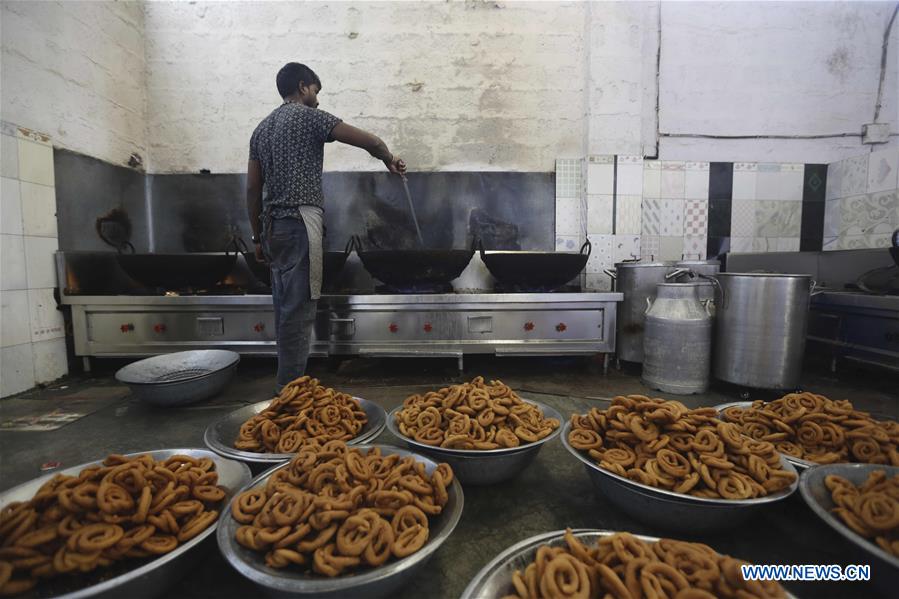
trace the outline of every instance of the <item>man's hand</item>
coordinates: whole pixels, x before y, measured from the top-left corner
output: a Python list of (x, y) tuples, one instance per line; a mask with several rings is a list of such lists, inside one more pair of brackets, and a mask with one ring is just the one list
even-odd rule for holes
[(256, 242), (254, 250), (255, 256), (256, 261), (265, 264), (266, 262), (262, 249), (262, 245)]
[(403, 160), (396, 156), (391, 156), (391, 160), (385, 160), (384, 163), (388, 170), (392, 173), (396, 174), (405, 175), (406, 171), (406, 165)]

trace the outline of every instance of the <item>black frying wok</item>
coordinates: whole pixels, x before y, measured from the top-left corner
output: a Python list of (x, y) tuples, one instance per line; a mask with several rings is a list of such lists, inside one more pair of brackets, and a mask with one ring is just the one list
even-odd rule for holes
[[(345, 265), (347, 259), (353, 248), (353, 243), (351, 239), (347, 244), (344, 251), (324, 251), (323, 256), (322, 287), (329, 287), (340, 273)], [(271, 271), (269, 265), (256, 260), (255, 253), (247, 250), (244, 244), (241, 251), (253, 275), (262, 283), (271, 288)]]
[(470, 261), (474, 253), (474, 249), (464, 250), (441, 250), (431, 249), (409, 250), (362, 250), (360, 241), (357, 236), (354, 240), (357, 252), (366, 270), (375, 278), (390, 286), (401, 288), (428, 285), (448, 284), (460, 275)]
[(135, 254), (118, 253), (118, 263), (129, 276), (147, 287), (175, 290), (186, 288), (202, 289), (212, 287), (226, 277), (233, 269), (236, 259), (236, 253), (219, 253)]
[(579, 274), (587, 263), (592, 247), (589, 241), (586, 241), (578, 253), (570, 252), (504, 251), (485, 251), (482, 244), (480, 248), (481, 258), (495, 279), (505, 286), (525, 289), (550, 290), (563, 286)]

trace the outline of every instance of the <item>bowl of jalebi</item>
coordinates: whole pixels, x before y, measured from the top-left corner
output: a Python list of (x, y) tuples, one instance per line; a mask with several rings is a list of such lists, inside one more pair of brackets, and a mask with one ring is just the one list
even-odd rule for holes
[(463, 593), (460, 599), (572, 599), (576, 597), (685, 597), (704, 599), (749, 597), (766, 598), (793, 597), (776, 582), (745, 581), (739, 568), (747, 562), (721, 554), (705, 544), (601, 530), (583, 529), (569, 529), (545, 533), (528, 538), (506, 549), (477, 573)]
[(350, 446), (340, 441), (318, 442), (308, 440), (290, 462), (266, 471), (238, 493), (220, 519), (217, 540), (223, 556), (239, 573), (272, 593), (326, 597), (385, 597), (411, 581), (453, 531), (461, 516), (464, 503), (462, 489), (449, 466), (411, 452), (387, 445)]
[(382, 432), (386, 424), (386, 412), (379, 404), (323, 386), (315, 377), (303, 376), (286, 385), (275, 399), (255, 403), (236, 410), (210, 424), (205, 431), (204, 440), (207, 446), (220, 455), (248, 463), (255, 474), (292, 458), (305, 440), (316, 439), (321, 442), (339, 440), (351, 444), (370, 443)]
[(157, 596), (189, 570), (203, 553), (194, 549), (211, 536), (217, 525), (220, 511), (227, 511), (230, 499), (252, 479), (247, 465), (223, 458), (205, 449), (167, 449), (124, 455), (110, 455), (106, 459), (76, 466), (27, 482), (0, 494), (0, 595), (15, 596), (27, 592), (29, 597), (136, 597)]
[(567, 450), (584, 465), (595, 489), (621, 510), (639, 521), (669, 530), (697, 533), (710, 532), (734, 527), (763, 507), (785, 499), (798, 489), (798, 476), (795, 468), (776, 451), (771, 443), (752, 439), (740, 433), (736, 424), (720, 421), (714, 408), (689, 409), (680, 402), (631, 395), (614, 397), (608, 409), (593, 408), (585, 414), (574, 414), (565, 425), (561, 438)]
[(871, 581), (892, 595), (899, 586), (899, 467), (869, 464), (831, 464), (812, 467), (803, 473), (800, 482), (800, 493), (813, 512), (826, 524), (851, 543), (861, 558), (858, 563), (868, 563), (871, 567)]
[(531, 463), (545, 443), (556, 437), (561, 431), (561, 415), (552, 407), (521, 397), (501, 381), (484, 382), (483, 377), (477, 377), (470, 382), (410, 396), (387, 416), (387, 425), (389, 430), (412, 449), (433, 459), (449, 463), (463, 484), (486, 485), (505, 481), (515, 476)]
[(832, 400), (822, 395), (809, 392), (788, 394), (774, 401), (766, 402), (760, 400), (728, 403), (716, 406), (722, 420), (737, 423), (742, 433), (755, 439), (771, 442), (781, 454), (798, 468), (803, 469), (819, 464), (842, 463), (868, 463), (899, 466), (899, 421), (875, 418), (868, 412), (857, 410), (849, 400)]

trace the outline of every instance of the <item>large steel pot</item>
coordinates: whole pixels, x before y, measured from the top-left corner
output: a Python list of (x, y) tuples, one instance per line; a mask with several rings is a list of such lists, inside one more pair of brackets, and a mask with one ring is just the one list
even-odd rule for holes
[(646, 302), (648, 298), (655, 297), (657, 285), (668, 281), (688, 271), (676, 268), (673, 262), (652, 262), (648, 263), (632, 262), (615, 263), (615, 269), (603, 271), (615, 281), (615, 291), (622, 292), (624, 297), (618, 308), (616, 336), (616, 354), (619, 360), (641, 363), (643, 360), (643, 337)]
[(653, 301), (647, 300), (644, 340), (644, 358), (641, 381), (648, 387), (665, 392), (684, 395), (704, 392), (708, 389), (711, 357), (712, 320), (708, 305), (701, 302), (698, 295), (699, 285), (691, 283), (671, 283), (657, 285), (657, 298)]
[(793, 389), (798, 386), (804, 354), (810, 297), (814, 283), (810, 275), (753, 273), (719, 273), (717, 277), (715, 354), (713, 362), (713, 375), (718, 379), (747, 387), (771, 389)]

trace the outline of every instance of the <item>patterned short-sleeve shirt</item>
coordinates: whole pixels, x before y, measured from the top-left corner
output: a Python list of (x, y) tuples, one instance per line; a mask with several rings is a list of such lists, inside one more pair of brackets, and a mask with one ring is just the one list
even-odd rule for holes
[(322, 178), (324, 144), (333, 140), (330, 136), (332, 129), (342, 120), (326, 112), (298, 103), (289, 102), (278, 107), (259, 124), (251, 136), (249, 158), (260, 162), (264, 181), (264, 203), (263, 210), (274, 218), (299, 217), (298, 206), (311, 205), (323, 208)]

